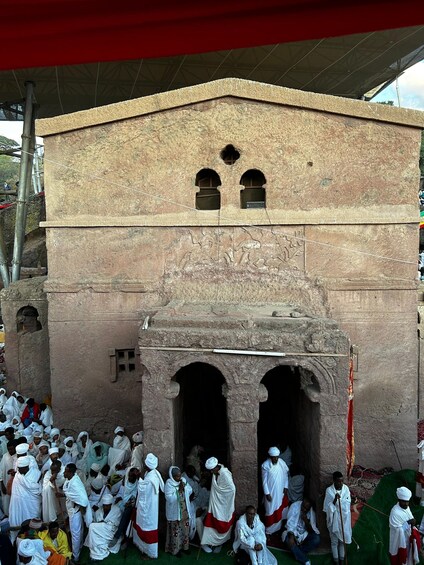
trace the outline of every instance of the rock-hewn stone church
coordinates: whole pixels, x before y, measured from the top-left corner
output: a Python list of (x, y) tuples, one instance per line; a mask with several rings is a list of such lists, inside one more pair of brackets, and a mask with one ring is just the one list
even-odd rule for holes
[[(404, 467), (415, 463), (417, 413), (421, 404), (418, 372), (417, 301), (418, 201), (420, 129), (424, 124), (422, 113), (233, 79), (223, 80), (37, 122), (45, 144), (46, 227), (49, 271), (43, 289), (26, 280), (3, 292), (3, 311), (6, 325), (10, 380), (22, 392), (51, 391), (57, 424), (75, 432), (85, 429), (98, 439), (107, 438), (117, 423), (132, 431), (144, 427), (146, 449), (158, 454), (163, 471), (171, 462), (180, 463), (196, 443), (231, 467), (238, 489), (239, 505), (254, 500), (259, 466), (271, 444), (289, 442), (294, 458), (307, 473), (310, 492), (316, 497), (331, 471), (346, 468), (346, 451), (349, 365), (354, 344), (354, 413), (356, 460), (365, 467), (398, 466), (394, 446)], [(39, 314), (39, 330), (22, 335), (15, 319), (19, 310), (30, 305)], [(37, 362), (26, 372), (21, 357), (32, 348), (38, 352)]]

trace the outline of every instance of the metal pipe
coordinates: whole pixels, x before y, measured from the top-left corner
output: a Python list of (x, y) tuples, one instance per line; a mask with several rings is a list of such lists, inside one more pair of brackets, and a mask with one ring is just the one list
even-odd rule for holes
[(3, 222), (0, 226), (0, 273), (3, 283), (3, 287), (6, 288), (9, 286), (10, 282), (9, 266), (8, 266), (4, 243), (3, 230), (4, 225)]
[(160, 346), (139, 346), (139, 350), (169, 351), (181, 351), (188, 352), (207, 353), (230, 354), (250, 355), (251, 356), (257, 355), (264, 356), (271, 356), (285, 357), (289, 356), (318, 357), (349, 357), (349, 354), (331, 353), (316, 353), (294, 352), (281, 352), (265, 351), (243, 350), (234, 350), (199, 348), (169, 347)]
[(22, 153), (21, 161), (15, 225), (15, 232), (12, 265), (12, 282), (18, 281), (20, 277), (20, 271), (22, 258), (25, 233), (26, 207), (29, 191), (27, 186), (28, 182), (28, 167), (30, 162), (29, 158), (30, 154), (31, 136), (34, 118), (33, 111), (33, 95), (34, 83), (28, 80), (25, 84), (26, 88), (25, 111), (22, 138)]

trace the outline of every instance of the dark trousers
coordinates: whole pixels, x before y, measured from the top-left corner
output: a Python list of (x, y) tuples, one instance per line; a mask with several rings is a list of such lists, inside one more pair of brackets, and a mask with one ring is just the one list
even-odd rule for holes
[(309, 560), (307, 554), (314, 549), (319, 546), (320, 542), (320, 536), (314, 532), (310, 532), (302, 543), (298, 545), (295, 544), (290, 548), (296, 560), (301, 563), (305, 563)]
[(131, 506), (129, 507), (125, 507), (122, 514), (118, 528), (114, 536), (114, 537), (117, 541), (121, 536), (125, 535), (125, 533), (130, 522), (132, 514), (134, 508), (135, 507)]

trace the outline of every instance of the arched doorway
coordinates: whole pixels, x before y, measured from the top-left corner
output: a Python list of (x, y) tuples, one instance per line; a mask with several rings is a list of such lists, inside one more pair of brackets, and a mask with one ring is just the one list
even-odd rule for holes
[(228, 457), (228, 425), (226, 399), (223, 395), (223, 387), (225, 380), (220, 371), (211, 365), (204, 363), (196, 362), (182, 368), (176, 373), (174, 380), (180, 384), (180, 391), (174, 401), (175, 451), (175, 460), (177, 464), (182, 465), (193, 446), (200, 445), (205, 449), (204, 457), (215, 456), (225, 465), (229, 464)]
[(259, 466), (266, 459), (269, 446), (276, 445), (283, 449), (288, 444), (292, 452), (292, 461), (301, 471), (305, 476), (305, 489), (314, 500), (319, 494), (319, 475), (317, 471), (320, 467), (320, 402), (312, 402), (302, 389), (302, 381), (319, 391), (319, 384), (312, 373), (298, 367), (280, 365), (267, 372), (261, 382), (266, 387), (268, 394), (267, 401), (260, 403), (258, 427), (258, 460)]

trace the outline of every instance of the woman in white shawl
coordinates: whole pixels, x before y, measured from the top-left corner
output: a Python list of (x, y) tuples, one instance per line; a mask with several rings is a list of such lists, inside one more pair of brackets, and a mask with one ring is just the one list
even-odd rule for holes
[(167, 531), (165, 551), (180, 558), (182, 551), (188, 552), (189, 548), (190, 534), (190, 514), (191, 510), (190, 497), (192, 493), (192, 488), (182, 476), (180, 468), (172, 465), (169, 470), (169, 478), (165, 484), (166, 514), (167, 522)]
[(6, 391), (6, 389), (4, 388), (0, 388), (0, 409), (3, 407), (7, 400)]
[(77, 443), (78, 453), (77, 467), (86, 473), (89, 471), (88, 462), (88, 458), (93, 442), (89, 437), (88, 431), (83, 431), (78, 434), (76, 445)]

